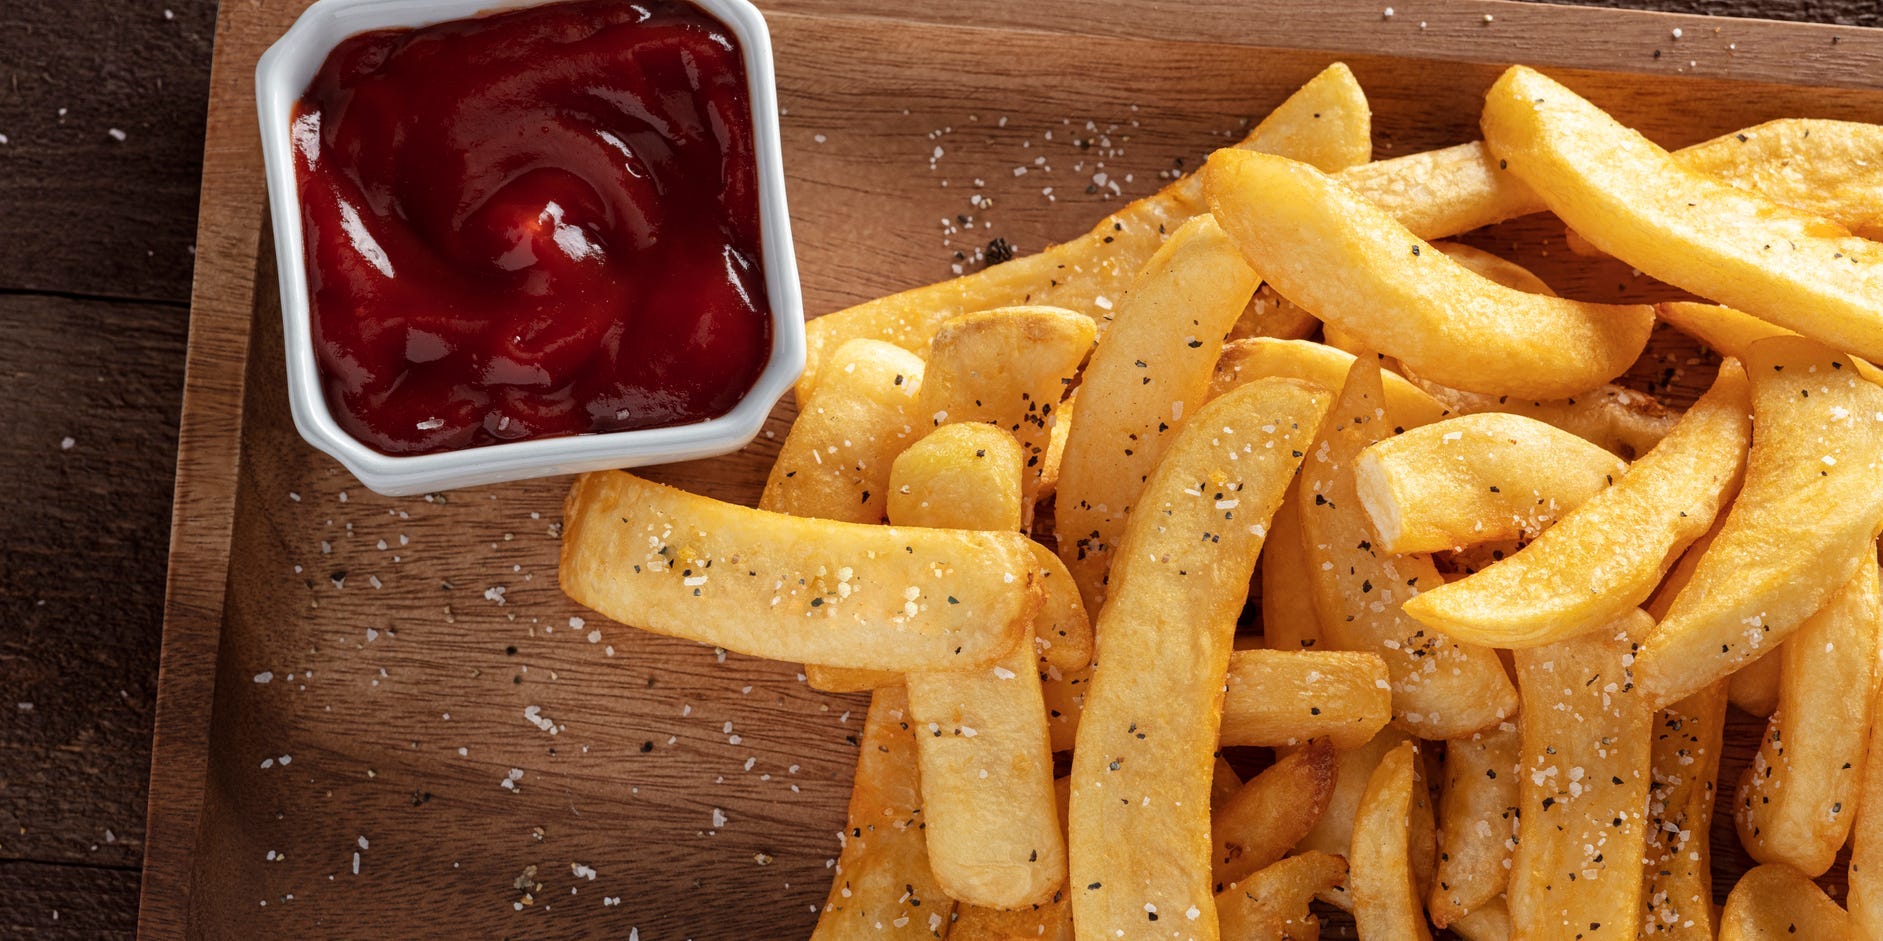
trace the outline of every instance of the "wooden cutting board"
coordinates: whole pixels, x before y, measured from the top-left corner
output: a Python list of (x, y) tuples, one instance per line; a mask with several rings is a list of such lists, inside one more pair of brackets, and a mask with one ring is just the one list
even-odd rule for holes
[[(635, 632), (575, 608), (555, 588), (556, 529), (566, 480), (531, 481), (400, 500), (375, 496), (294, 434), (288, 414), (251, 78), (256, 58), (296, 17), (306, 0), (226, 0), (217, 31), (139, 930), (147, 937), (443, 937), (703, 939), (807, 936), (829, 884), (865, 700), (810, 691), (790, 667)], [(1883, 122), (1883, 37), (1878, 31), (1466, 0), (1419, 0), (1389, 12), (1381, 2), (1078, 3), (968, 0), (887, 14), (865, 0), (779, 0), (766, 4), (777, 53), (791, 203), (808, 309), (819, 313), (978, 265), (976, 252), (997, 236), (1027, 252), (1071, 235), (1229, 141), (1331, 60), (1348, 61), (1372, 98), (1380, 157), (1473, 139), (1480, 93), (1509, 61), (1540, 65), (1669, 147), (1789, 114)], [(1473, 235), (1472, 242), (1528, 262), (1565, 294), (1598, 299), (1664, 297), (1670, 292), (1621, 266), (1569, 256), (1558, 224), (1534, 218)], [(661, 469), (652, 476), (725, 499), (753, 503), (792, 412), (787, 402), (759, 441), (739, 455)], [(1635, 381), (1684, 405), (1712, 373), (1692, 343), (1664, 331)], [(1759, 726), (1741, 715), (1722, 779), (1731, 782), (1750, 755)], [(1714, 833), (1726, 880), (1745, 868), (1728, 823)]]

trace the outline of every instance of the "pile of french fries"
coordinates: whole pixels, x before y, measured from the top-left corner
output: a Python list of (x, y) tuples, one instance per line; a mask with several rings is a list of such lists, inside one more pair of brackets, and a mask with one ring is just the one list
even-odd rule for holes
[[(1883, 127), (1817, 120), (1778, 120), (1670, 154), (1545, 75), (1514, 66), (1487, 93), (1480, 142), (1372, 162), (1368, 103), (1348, 69), (1335, 64), (1298, 91), (1232, 149), (1062, 246), (814, 320), (797, 417), (756, 509), (716, 502), (614, 472), (581, 477), (567, 502), (560, 584), (571, 597), (620, 622), (753, 655), (803, 663), (819, 689), (873, 692), (837, 872), (814, 939), (1314, 939), (1316, 900), (1350, 911), (1360, 938), (1575, 939), (1883, 938), (1883, 760), (1867, 763), (1883, 642), (1877, 547), (1883, 505), (1883, 243), (1883, 158)], [(1566, 299), (1511, 261), (1442, 240), (1537, 211), (1560, 217), (1579, 252), (1610, 255), (1703, 301), (1621, 306)], [(1641, 356), (1658, 319), (1698, 338), (1724, 357), (1710, 391), (1682, 412), (1611, 383)], [(1722, 792), (1753, 868), (1716, 909), (1707, 834)], [(1738, 781), (1717, 781), (1727, 703), (1770, 718), (1755, 761)], [(1223, 749), (1272, 748), (1274, 761), (1244, 782)], [(1814, 885), (1851, 844), (1845, 906)], [(1237, 632), (1256, 594), (1260, 634)]]

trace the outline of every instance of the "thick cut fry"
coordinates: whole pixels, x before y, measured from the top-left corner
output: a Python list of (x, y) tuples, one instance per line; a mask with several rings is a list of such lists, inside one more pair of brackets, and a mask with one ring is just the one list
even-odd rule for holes
[(1537, 275), (1517, 263), (1487, 251), (1460, 242), (1434, 242), (1433, 246), (1461, 265), (1482, 276), (1501, 285), (1524, 292), (1549, 296), (1558, 296), (1556, 292)]
[(1325, 650), (1239, 650), (1230, 655), (1220, 732), (1221, 745), (1276, 747), (1299, 745), (1315, 738), (1327, 738), (1338, 749), (1358, 748), (1373, 738), (1391, 718), (1391, 701), (1386, 664), (1375, 654)]
[(1449, 419), (1379, 441), (1361, 453), (1354, 464), (1356, 491), (1387, 553), (1431, 552), (1520, 537), (1530, 538), (1619, 479), (1626, 473), (1627, 463), (1594, 444), (1536, 420), (1502, 413), (1485, 413)]
[[(1033, 649), (1021, 643), (991, 668), (978, 671), (911, 673), (907, 679), (908, 703), (915, 727), (931, 870), (950, 897), (979, 906), (1012, 910), (1046, 902), (1065, 883), (1065, 848), (1053, 793), (1052, 759)], [(893, 524), (964, 529), (1017, 530), (1021, 522), (1023, 460), (1021, 446), (1006, 432), (988, 424), (955, 424), (936, 429), (897, 458), (891, 476), (890, 520)]]
[(1509, 941), (1514, 936), (1511, 921), (1505, 899), (1500, 896), (1451, 923), (1450, 930), (1465, 941)]
[(1671, 430), (1679, 416), (1649, 394), (1611, 384), (1566, 399), (1544, 400), (1463, 392), (1414, 378), (1414, 382), (1455, 415), (1502, 412), (1535, 419), (1575, 435), (1623, 457), (1631, 458), (1653, 449)]
[(1299, 466), (1301, 454), (1328, 407), (1329, 395), (1290, 380), (1252, 383), (1204, 407), (1179, 433), (1144, 489), (1141, 511), (1130, 517), (1115, 571), (1113, 597), (1100, 613), (1101, 652), (1086, 700), (1073, 761), (1070, 824), (1074, 919), (1082, 935), (1143, 937), (1148, 913), (1185, 921), (1199, 941), (1215, 941), (1216, 920), (1210, 882), (1209, 783), (1222, 712), (1223, 688), (1236, 622), (1270, 518)]
[(1518, 768), (1521, 738), (1516, 724), (1507, 721), (1494, 729), (1447, 743), (1437, 818), (1437, 876), (1427, 907), (1436, 926), (1444, 929), (1491, 902), (1503, 892), (1508, 879), (1518, 798)]
[(1059, 405), (1055, 419), (1049, 430), (1049, 439), (1042, 463), (1042, 472), (1036, 495), (1036, 501), (1043, 501), (1049, 496), (1056, 494), (1059, 471), (1062, 464), (1066, 442), (1073, 418), (1073, 412), (1077, 399), (1076, 386)]
[(1405, 742), (1384, 757), (1369, 780), (1355, 820), (1349, 860), (1348, 886), (1358, 933), (1362, 938), (1430, 939), (1414, 877), (1409, 848), (1415, 772), (1413, 764), (1420, 759), (1416, 742)]
[[(1410, 738), (1403, 731), (1385, 726), (1372, 739), (1338, 753), (1335, 787), (1327, 809), (1309, 832), (1296, 846), (1296, 852), (1318, 851), (1345, 855), (1351, 846), (1354, 821), (1368, 782), (1384, 756)], [(1343, 889), (1329, 893), (1328, 900), (1351, 912), (1351, 901)]]
[[(1308, 341), (1253, 338), (1226, 343), (1217, 362), (1209, 393), (1212, 398), (1221, 395), (1243, 383), (1266, 377), (1292, 378), (1330, 389), (1338, 389), (1343, 384), (1355, 358), (1352, 354), (1328, 345)], [(1447, 408), (1399, 374), (1382, 370), (1386, 408), (1404, 428), (1414, 427), (1438, 421), (1447, 416)]]
[(1258, 288), (1229, 332), (1228, 340), (1261, 337), (1303, 341), (1323, 326), (1313, 315), (1275, 292), (1272, 287), (1264, 285)]
[(1212, 773), (1210, 801), (1213, 815), (1228, 800), (1240, 790), (1244, 782), (1240, 776), (1229, 762), (1219, 754), (1216, 759)]
[(1755, 343), (1747, 355), (1756, 432), (1741, 490), (1714, 541), (1656, 631), (1646, 641), (1634, 667), (1637, 684), (1658, 704), (1677, 700), (1726, 675), (1779, 644), (1855, 573), (1861, 556), (1883, 522), (1883, 389), (1858, 377), (1849, 360), (1805, 339), (1779, 337)]
[[(1866, 939), (1883, 938), (1883, 758), (1866, 761), (1851, 840), (1852, 848), (1847, 872), (1849, 913), (1860, 937)], [(1868, 755), (1883, 756), (1883, 723), (1872, 723)], [(1872, 702), (1873, 715), (1883, 702)]]
[(1146, 264), (1085, 371), (1081, 383), (1082, 419), (1071, 427), (1059, 474), (1055, 512), (1060, 554), (1079, 585), (1088, 610), (1099, 611), (1106, 596), (1106, 574), (1128, 518), (1151, 472), (1188, 415), (1202, 406), (1224, 336), (1258, 282), (1236, 248), (1210, 216), (1192, 219)]
[(1769, 718), (1777, 708), (1783, 658), (1779, 654), (1785, 647), (1781, 643), (1777, 648), (1744, 666), (1728, 678), (1728, 700), (1734, 706), (1751, 715)]
[(1522, 550), (1462, 580), (1433, 589), (1406, 603), (1406, 613), (1463, 641), (1507, 648), (1553, 643), (1594, 629), (1646, 601), (1681, 551), (1706, 532), (1739, 483), (1751, 434), (1746, 377), (1737, 361), (1725, 362), (1712, 389), (1689, 409), (1673, 432), (1615, 482), (1570, 512)]
[(1471, 230), (1544, 210), (1543, 203), (1525, 183), (1501, 168), (1482, 142), (1473, 142), (1363, 164), (1340, 171), (1336, 177), (1368, 201), (1388, 213), (1419, 238), (1432, 240), (1448, 238)]
[[(1201, 179), (1194, 173), (1126, 206), (1074, 240), (948, 281), (905, 291), (820, 317), (807, 324), (807, 364), (796, 390), (801, 402), (816, 385), (827, 357), (849, 339), (865, 337), (883, 340), (917, 352), (926, 349), (936, 329), (947, 319), (962, 313), (1028, 304), (1050, 305), (1071, 309), (1100, 321), (1109, 320), (1109, 311), (1130, 287), (1137, 272), (1173, 232), (1195, 215), (1207, 211)], [(1344, 64), (1334, 63), (1283, 102), (1237, 146), (1297, 158), (1331, 172), (1366, 162), (1370, 157), (1370, 113), (1360, 87)]]
[(1541, 941), (1634, 939), (1642, 920), (1642, 862), (1646, 845), (1644, 814), (1651, 775), (1651, 707), (1626, 678), (1633, 640), (1653, 625), (1647, 614), (1633, 609), (1597, 631), (1549, 645), (1515, 651), (1518, 685), (1522, 694), (1519, 829), (1507, 898), (1517, 937)]
[(1698, 693), (1658, 712), (1653, 732), (1644, 878), (1642, 936), (1663, 936), (1674, 941), (1710, 941), (1715, 937), (1709, 832), (1714, 808), (1726, 702), (1722, 683), (1715, 683)]
[(1514, 290), (1482, 277), (1437, 250), (1346, 186), (1311, 167), (1287, 159), (1238, 151), (1217, 151), (1206, 169), (1212, 212), (1265, 281), (1327, 323), (1335, 324), (1422, 376), (1451, 387), (1489, 393), (1553, 397), (1585, 392), (1623, 373), (1640, 354), (1652, 329), (1653, 310), (1645, 305), (1592, 304)]
[(1315, 896), (1337, 888), (1347, 879), (1348, 867), (1342, 856), (1319, 852), (1308, 852), (1282, 859), (1236, 883), (1224, 887), (1216, 896), (1221, 936), (1236, 941), (1316, 941), (1320, 923), (1309, 907)]
[(1784, 862), (1815, 878), (1828, 870), (1849, 833), (1866, 764), (1868, 735), (1878, 677), (1879, 629), (1883, 628), (1874, 553), (1870, 551), (1855, 576), (1776, 653), (1783, 658), (1779, 700), (1751, 765), (1742, 774), (1735, 795), (1735, 822), (1742, 846), (1759, 862)]
[(1816, 941), (1851, 941), (1854, 937), (1850, 917), (1805, 875), (1784, 864), (1765, 864), (1746, 872), (1733, 887), (1722, 913), (1719, 941), (1793, 941), (1798, 938)]
[(890, 465), (899, 453), (920, 436), (927, 423), (919, 421), (918, 391), (925, 374), (923, 360), (894, 345), (871, 340), (859, 340), (846, 344), (832, 357), (832, 380), (805, 401), (773, 465), (759, 504), (762, 509), (790, 515), (862, 523), (882, 523), (885, 513)]
[(1342, 394), (1304, 467), (1301, 485), (1301, 522), (1324, 642), (1337, 649), (1375, 652), (1385, 660), (1391, 679), (1394, 721), (1418, 737), (1434, 739), (1461, 737), (1492, 725), (1514, 712), (1517, 697), (1501, 664), (1490, 649), (1463, 645), (1410, 619), (1400, 608), (1420, 591), (1440, 585), (1443, 580), (1429, 558), (1420, 555), (1392, 556), (1377, 548), (1355, 490), (1352, 463), (1367, 446), (1389, 435), (1391, 412), (1382, 414), (1380, 372), (1374, 359), (1357, 359)]
[(1282, 858), (1315, 824), (1332, 794), (1336, 771), (1336, 751), (1328, 740), (1316, 740), (1299, 750), (1283, 756), (1248, 782), (1212, 814), (1212, 836), (1215, 854), (1211, 874), (1219, 892), (1230, 883), (1238, 882)]
[(852, 941), (856, 939), (933, 939), (945, 928), (956, 905), (931, 875), (924, 832), (915, 744), (903, 689), (890, 686), (874, 692), (863, 731), (845, 830), (831, 890), (812, 936), (812, 941)]
[(1071, 575), (1056, 555), (1042, 545), (1032, 542), (1031, 548), (1041, 573), (1043, 604), (1034, 626), (1034, 641), (1042, 661), (1053, 670), (1083, 670), (1090, 664), (1094, 649), (1093, 628)]
[[(952, 926), (945, 932), (949, 941), (1075, 941), (1068, 890), (1062, 887), (1046, 901), (1020, 910), (1007, 911), (964, 904), (957, 906)], [(1054, 782), (1060, 829), (1064, 831), (1070, 778), (1061, 777)]]
[(1299, 527), (1299, 485), (1292, 485), (1274, 516), (1260, 562), (1261, 618), (1264, 642), (1272, 650), (1299, 651), (1313, 649), (1320, 639), (1320, 626), (1314, 606), (1312, 584)]
[(1753, 191), (1777, 203), (1830, 219), (1854, 231), (1883, 219), (1883, 125), (1819, 119), (1781, 119), (1768, 122), (1676, 151), (1672, 156), (1683, 165), (1741, 189)]
[(1883, 245), (1852, 236), (1845, 227), (1698, 173), (1562, 85), (1530, 69), (1518, 65), (1505, 72), (1488, 93), (1481, 124), (1488, 147), (1534, 190), (1553, 212), (1593, 245), (1655, 278), (1873, 360), (1883, 357)]
[(559, 583), (571, 599), (625, 624), (771, 659), (886, 670), (978, 669), (992, 665), (1020, 642), (1040, 607), (1038, 571), (1028, 539), (1017, 533), (945, 531), (803, 519), (727, 504), (615, 471), (578, 477), (565, 504)]
[(962, 315), (942, 323), (928, 351), (929, 367), (920, 390), (921, 428), (953, 422), (987, 422), (1010, 432), (1025, 451), (1024, 495), (1028, 521), (1038, 490), (1058, 406), (1078, 369), (1091, 350), (1097, 329), (1088, 317), (1060, 308), (1018, 307)]

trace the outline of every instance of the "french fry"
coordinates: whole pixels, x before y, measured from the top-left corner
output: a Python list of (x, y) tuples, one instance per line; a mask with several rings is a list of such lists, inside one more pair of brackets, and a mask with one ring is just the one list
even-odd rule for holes
[(1025, 519), (1030, 520), (1059, 403), (1095, 341), (1096, 329), (1090, 318), (1061, 308), (1019, 307), (960, 315), (942, 323), (928, 350), (929, 367), (919, 393), (922, 428), (954, 422), (987, 422), (1012, 433), (1026, 454), (1024, 485)]
[(1665, 937), (1673, 941), (1711, 941), (1715, 936), (1709, 831), (1714, 809), (1726, 703), (1723, 683), (1714, 683), (1692, 696), (1659, 711), (1655, 718), (1651, 751), (1651, 782), (1649, 790), (1641, 936)]
[(1856, 575), (1818, 612), (1811, 616), (1775, 654), (1783, 658), (1779, 699), (1752, 764), (1743, 771), (1735, 795), (1735, 822), (1742, 846), (1759, 862), (1784, 862), (1814, 878), (1828, 870), (1849, 833), (1867, 757), (1868, 735), (1878, 678), (1879, 628), (1883, 628), (1874, 548), (1865, 555)]
[(1850, 941), (1855, 938), (1850, 917), (1805, 875), (1784, 864), (1765, 864), (1747, 871), (1733, 887), (1722, 913), (1719, 941), (1788, 941), (1805, 938), (1815, 941)]
[(812, 935), (812, 941), (846, 941), (889, 938), (919, 941), (941, 936), (956, 905), (931, 874), (924, 831), (916, 746), (903, 689), (889, 686), (873, 693), (862, 735), (846, 824), (831, 890)]
[(1653, 625), (1649, 616), (1632, 609), (1599, 630), (1548, 645), (1517, 650), (1514, 656), (1522, 698), (1518, 837), (1506, 899), (1517, 937), (1542, 941), (1634, 939), (1642, 921), (1642, 862), (1646, 845), (1644, 813), (1651, 776), (1652, 709), (1628, 679), (1627, 668), (1634, 641)]
[(1030, 547), (1040, 568), (1043, 604), (1034, 626), (1034, 642), (1041, 660), (1052, 670), (1083, 670), (1090, 664), (1094, 650), (1093, 628), (1071, 575), (1055, 554), (1039, 543), (1031, 543)]
[(1271, 650), (1300, 651), (1315, 648), (1320, 638), (1319, 620), (1315, 610), (1309, 570), (1299, 529), (1299, 484), (1292, 485), (1271, 522), (1269, 538), (1265, 543), (1260, 563), (1261, 615), (1264, 642)]
[(1340, 171), (1336, 176), (1363, 198), (1391, 214), (1418, 238), (1430, 240), (1444, 239), (1475, 229), (1544, 210), (1544, 203), (1521, 180), (1500, 168), (1482, 142), (1473, 142), (1367, 163)]
[(1623, 373), (1643, 350), (1652, 327), (1652, 309), (1645, 305), (1603, 305), (1517, 291), (1480, 276), (1419, 239), (1391, 216), (1333, 178), (1309, 166), (1279, 157), (1226, 149), (1213, 155), (1205, 171), (1213, 214), (1264, 280), (1325, 322), (1335, 324), (1424, 377), (1462, 390), (1549, 398), (1585, 392)]
[[(957, 906), (952, 927), (947, 929), (946, 937), (952, 941), (1075, 941), (1068, 890), (1062, 888), (1044, 902), (1021, 910), (1007, 911), (964, 904)], [(1059, 805), (1058, 818), (1064, 830), (1069, 778), (1055, 780), (1055, 791)]]
[(1611, 384), (1565, 399), (1546, 400), (1481, 394), (1451, 389), (1413, 377), (1413, 381), (1451, 413), (1461, 415), (1488, 412), (1503, 412), (1535, 419), (1575, 435), (1623, 457), (1631, 458), (1651, 450), (1669, 433), (1680, 416), (1648, 394)]
[[(1212, 398), (1221, 395), (1243, 383), (1266, 377), (1292, 378), (1331, 389), (1338, 389), (1345, 381), (1354, 361), (1352, 354), (1328, 345), (1308, 341), (1251, 338), (1227, 343), (1217, 361), (1209, 393)], [(1448, 415), (1446, 407), (1400, 375), (1382, 369), (1386, 408), (1404, 428), (1415, 427), (1440, 420)]]
[[(1034, 650), (1021, 643), (993, 666), (979, 671), (912, 673), (907, 676), (908, 707), (915, 726), (930, 867), (945, 891), (954, 899), (983, 907), (1017, 909), (1044, 903), (1065, 884), (1066, 864), (1064, 841), (1053, 794), (1053, 766)], [(893, 524), (963, 529), (1020, 529), (1024, 462), (1021, 446), (1004, 430), (985, 424), (950, 424), (931, 432), (896, 459), (891, 476), (890, 519)]]
[[(948, 281), (909, 290), (818, 317), (806, 325), (807, 364), (796, 391), (803, 402), (819, 380), (825, 360), (847, 340), (864, 337), (886, 341), (916, 352), (926, 349), (939, 324), (961, 313), (1027, 304), (1067, 307), (1100, 321), (1108, 320), (1113, 303), (1125, 295), (1139, 270), (1174, 232), (1194, 215), (1207, 211), (1200, 178), (1194, 173), (1120, 209), (1074, 240)], [(1370, 113), (1363, 93), (1345, 64), (1333, 63), (1266, 116), (1237, 146), (1285, 154), (1331, 171), (1366, 162), (1371, 157)]]
[(1674, 156), (1678, 163), (1738, 188), (1755, 192), (1777, 203), (1830, 219), (1855, 232), (1883, 218), (1883, 174), (1876, 169), (1883, 164), (1883, 125), (1856, 122), (1795, 118), (1774, 120), (1676, 151)]
[(1483, 277), (1506, 287), (1525, 292), (1553, 297), (1558, 295), (1549, 285), (1527, 268), (1493, 253), (1460, 242), (1440, 241), (1431, 243), (1453, 260)]
[(1039, 608), (1038, 569), (1027, 538), (1017, 533), (945, 531), (803, 519), (732, 505), (612, 471), (579, 476), (565, 503), (559, 584), (571, 599), (622, 623), (755, 656), (781, 660), (896, 671), (965, 670), (991, 666), (1021, 641)]
[(1355, 818), (1349, 860), (1348, 884), (1357, 931), (1363, 938), (1427, 939), (1431, 938), (1414, 878), (1409, 846), (1415, 784), (1414, 764), (1420, 759), (1416, 742), (1407, 741), (1386, 754), (1370, 778)]
[(1849, 360), (1805, 339), (1782, 337), (1755, 342), (1747, 355), (1756, 433), (1741, 490), (1715, 539), (1655, 632), (1647, 638), (1634, 666), (1636, 681), (1657, 705), (1677, 700), (1728, 674), (1780, 643), (1855, 574), (1859, 559), (1883, 522), (1883, 486), (1879, 486), (1879, 468), (1883, 468), (1883, 388), (1858, 378)]
[(1073, 574), (1089, 611), (1099, 611), (1106, 596), (1106, 575), (1130, 514), (1149, 475), (1188, 415), (1201, 408), (1223, 338), (1255, 288), (1257, 281), (1238, 250), (1211, 217), (1202, 215), (1177, 230), (1140, 273), (1084, 373), (1080, 388), (1084, 418), (1071, 427), (1059, 472), (1055, 510), (1059, 554)]
[(1231, 764), (1218, 753), (1212, 773), (1210, 802), (1213, 814), (1242, 787), (1244, 782)]
[(1357, 493), (1379, 537), (1379, 546), (1388, 553), (1433, 552), (1507, 539), (1530, 538), (1625, 475), (1628, 464), (1592, 443), (1538, 421), (1504, 413), (1484, 413), (1453, 418), (1374, 443), (1353, 463)]
[(1488, 92), (1481, 123), (1488, 147), (1536, 192), (1556, 215), (1595, 246), (1660, 280), (1873, 360), (1883, 357), (1883, 246), (1852, 236), (1842, 225), (1697, 173), (1559, 83), (1519, 65), (1506, 71)]
[(1284, 756), (1249, 781), (1212, 813), (1212, 839), (1215, 847), (1211, 874), (1219, 892), (1230, 883), (1238, 882), (1282, 858), (1315, 824), (1331, 797), (1336, 773), (1336, 752), (1330, 741), (1322, 738)]
[(1785, 648), (1783, 643), (1768, 653), (1748, 663), (1728, 678), (1728, 702), (1748, 714), (1760, 717), (1770, 717), (1777, 708), (1783, 658), (1778, 654)]
[[(1381, 729), (1372, 739), (1338, 753), (1334, 792), (1330, 797), (1327, 809), (1309, 832), (1296, 846), (1296, 853), (1325, 852), (1344, 856), (1351, 847), (1354, 822), (1369, 779), (1385, 755), (1410, 739), (1402, 730), (1388, 726)], [(1345, 911), (1352, 911), (1351, 900), (1343, 888), (1330, 891), (1325, 898)]]
[(1058, 406), (1056, 418), (1049, 430), (1049, 439), (1046, 451), (1043, 456), (1041, 476), (1036, 493), (1036, 500), (1041, 501), (1056, 494), (1059, 470), (1063, 462), (1064, 451), (1077, 399), (1076, 386)]
[(1141, 511), (1131, 516), (1113, 576), (1113, 597), (1100, 612), (1097, 631), (1103, 645), (1085, 704), (1073, 760), (1069, 831), (1074, 918), (1081, 934), (1109, 937), (1119, 930), (1140, 934), (1149, 914), (1175, 920), (1202, 941), (1216, 938), (1216, 920), (1209, 876), (1209, 783), (1222, 712), (1223, 688), (1235, 625), (1268, 523), (1330, 401), (1329, 394), (1286, 379), (1254, 382), (1203, 407), (1176, 437), (1144, 488)]
[[(1741, 311), (1719, 305), (1690, 302), (1667, 302), (1656, 305), (1657, 316), (1723, 355), (1744, 359), (1745, 353), (1754, 342), (1773, 337), (1799, 335), (1793, 331), (1768, 323)], [(1883, 384), (1883, 371), (1868, 361), (1852, 357), (1852, 363), (1859, 373), (1871, 382)]]
[(1226, 337), (1230, 340), (1259, 337), (1293, 340), (1305, 340), (1323, 325), (1313, 315), (1275, 292), (1271, 286), (1263, 285), (1256, 290)]
[(1497, 723), (1515, 710), (1517, 697), (1501, 664), (1489, 649), (1463, 645), (1410, 619), (1400, 608), (1420, 592), (1443, 584), (1430, 558), (1421, 555), (1391, 556), (1371, 544), (1374, 537), (1355, 491), (1352, 463), (1369, 444), (1388, 436), (1392, 413), (1381, 413), (1381, 373), (1371, 357), (1356, 360), (1343, 391), (1306, 462), (1300, 486), (1301, 525), (1324, 642), (1337, 649), (1376, 652), (1386, 661), (1392, 689), (1394, 721), (1415, 735), (1433, 739), (1462, 737)]
[[(1883, 759), (1866, 761), (1851, 836), (1851, 851), (1847, 873), (1847, 904), (1852, 922), (1861, 938), (1872, 939), (1883, 937)], [(1869, 756), (1883, 756), (1883, 723), (1873, 723), (1870, 731)], [(1873, 715), (1878, 703), (1872, 702)]]
[(1375, 654), (1324, 650), (1240, 650), (1230, 655), (1220, 728), (1222, 746), (1284, 747), (1304, 744), (1311, 739), (1326, 738), (1338, 749), (1356, 749), (1372, 739), (1392, 716), (1386, 664)]
[(1681, 551), (1705, 533), (1737, 487), (1751, 435), (1746, 377), (1736, 360), (1723, 364), (1713, 388), (1688, 411), (1670, 435), (1635, 463), (1613, 485), (1599, 491), (1515, 554), (1469, 577), (1428, 591), (1405, 603), (1405, 613), (1462, 641), (1509, 648), (1553, 643), (1595, 629), (1644, 602)]
[(1316, 941), (1320, 923), (1309, 907), (1314, 897), (1340, 886), (1348, 876), (1348, 866), (1341, 856), (1320, 852), (1306, 852), (1282, 859), (1218, 891), (1216, 901), (1222, 937), (1239, 941)]
[(1434, 925), (1441, 928), (1449, 927), (1503, 894), (1508, 878), (1518, 797), (1518, 769), (1521, 739), (1516, 723), (1505, 722), (1493, 729), (1447, 743), (1443, 765), (1443, 782), (1437, 810), (1437, 874), (1427, 907)]
[(1499, 896), (1451, 923), (1450, 930), (1465, 941), (1509, 941), (1514, 935), (1510, 917), (1504, 897)]

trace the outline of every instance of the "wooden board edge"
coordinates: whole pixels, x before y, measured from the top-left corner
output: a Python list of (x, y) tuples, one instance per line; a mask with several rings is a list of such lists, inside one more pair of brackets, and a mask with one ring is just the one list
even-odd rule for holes
[(254, 64), (273, 37), (260, 36), (247, 24), (248, 5), (226, 3), (219, 10), (212, 64), (183, 398), (180, 418), (171, 533), (149, 781), (144, 865), (139, 895), (138, 937), (150, 939), (182, 939), (188, 934), (193, 861), (207, 780), (209, 735), (241, 453), (241, 433), (265, 189), (260, 170), (260, 143), (253, 104)]

